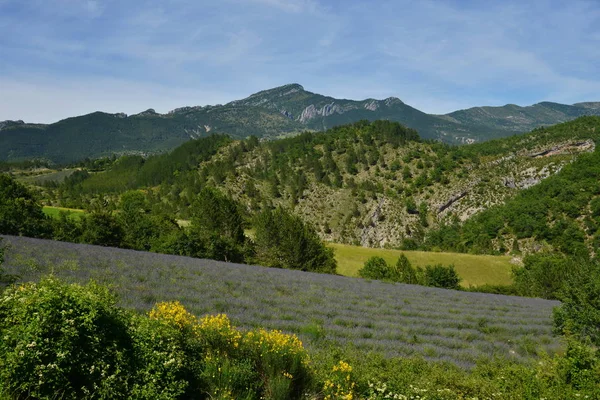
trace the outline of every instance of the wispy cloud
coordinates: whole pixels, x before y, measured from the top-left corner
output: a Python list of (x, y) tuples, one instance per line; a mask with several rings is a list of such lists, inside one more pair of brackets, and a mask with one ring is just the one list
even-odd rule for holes
[[(338, 97), (355, 98), (396, 96), (423, 111), (440, 113), (470, 106), (511, 103), (528, 104), (543, 100), (569, 103), (599, 99), (600, 2), (579, 0), (568, 2), (549, 0), (491, 2), (380, 0), (374, 2), (327, 0), (224, 0), (217, 2), (184, 0), (124, 2), (117, 0), (0, 0), (0, 92), (13, 94), (0, 105), (0, 120), (19, 117), (34, 121), (51, 121), (75, 113), (63, 105), (77, 103), (77, 112), (122, 108), (125, 113), (150, 107), (159, 109), (184, 105), (184, 100), (194, 104), (233, 100), (259, 90), (295, 81), (314, 91)], [(130, 92), (117, 96), (119, 87), (129, 88)], [(87, 88), (83, 95), (76, 91), (77, 84)], [(36, 98), (34, 87), (42, 88)], [(53, 91), (54, 98), (43, 94)]]
[(288, 12), (295, 13), (316, 12), (322, 10), (322, 6), (315, 1), (311, 0), (245, 0), (251, 3), (260, 4), (276, 8), (283, 11)]

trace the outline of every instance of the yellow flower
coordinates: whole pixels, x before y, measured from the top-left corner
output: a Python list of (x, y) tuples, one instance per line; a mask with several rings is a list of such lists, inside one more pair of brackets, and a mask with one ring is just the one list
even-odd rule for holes
[(172, 302), (162, 302), (156, 304), (149, 314), (149, 318), (172, 324), (181, 329), (187, 326), (195, 327), (197, 323), (197, 318), (186, 310), (182, 304), (178, 301)]
[(283, 376), (289, 379), (293, 379), (293, 378), (292, 374), (289, 373), (285, 371), (283, 371)]

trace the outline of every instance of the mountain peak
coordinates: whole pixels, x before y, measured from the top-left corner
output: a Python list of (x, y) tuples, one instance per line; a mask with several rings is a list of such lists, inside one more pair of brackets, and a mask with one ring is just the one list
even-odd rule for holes
[(14, 126), (23, 125), (25, 124), (24, 121), (20, 120), (12, 121), (14, 120), (8, 120), (4, 121), (0, 121), (0, 131), (5, 128), (11, 127)]
[(303, 86), (296, 83), (291, 83), (293, 84), (288, 84), (273, 88), (260, 91), (249, 96), (245, 99), (241, 100), (242, 101), (256, 98), (265, 97), (271, 97), (276, 96), (281, 97), (298, 92), (305, 91)]

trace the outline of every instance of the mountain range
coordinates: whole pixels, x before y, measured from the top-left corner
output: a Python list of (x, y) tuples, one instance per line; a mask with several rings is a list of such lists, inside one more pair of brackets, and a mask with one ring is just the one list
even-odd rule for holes
[(215, 133), (223, 133), (235, 138), (244, 138), (252, 135), (267, 139), (291, 136), (303, 131), (322, 131), (335, 126), (358, 121), (382, 119), (399, 122), (418, 131), (421, 137), (454, 144), (479, 142), (525, 132), (540, 126), (552, 125), (587, 115), (600, 115), (600, 102), (591, 102), (568, 105), (546, 102), (524, 107), (511, 104), (500, 107), (477, 107), (441, 115), (428, 114), (406, 104), (394, 96), (383, 100), (368, 99), (359, 101), (334, 98), (306, 91), (300, 84), (290, 84), (252, 94), (245, 99), (233, 101), (224, 105), (181, 107), (162, 115), (151, 109), (129, 116), (122, 113), (113, 114), (98, 112), (66, 119), (52, 124), (34, 124), (21, 121), (0, 121), (0, 160), (13, 161), (28, 159), (43, 159), (58, 163), (67, 163), (87, 158), (93, 158), (115, 154), (146, 154), (167, 151), (190, 139), (206, 136)]

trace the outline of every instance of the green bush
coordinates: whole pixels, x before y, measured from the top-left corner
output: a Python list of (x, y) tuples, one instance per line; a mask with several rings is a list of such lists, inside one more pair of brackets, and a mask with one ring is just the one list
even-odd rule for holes
[(0, 295), (0, 374), (0, 398), (80, 399), (89, 398), (182, 399), (298, 399), (311, 389), (313, 373), (306, 350), (296, 336), (262, 329), (244, 332), (232, 327), (226, 315), (208, 316), (199, 320), (178, 303), (158, 303), (148, 316), (130, 313), (115, 306), (116, 299), (105, 289), (94, 284), (83, 286), (65, 284), (53, 278), (47, 278), (38, 283), (11, 287)]
[(568, 276), (562, 283), (558, 296), (562, 303), (560, 307), (554, 310), (554, 322), (557, 333), (574, 335), (585, 341), (591, 341), (595, 346), (600, 346), (600, 263), (588, 261), (582, 261), (577, 264), (577, 269), (571, 270)]
[(426, 266), (425, 271), (425, 284), (429, 286), (450, 289), (459, 289), (461, 280), (456, 271), (453, 265), (446, 267), (440, 264), (437, 264), (433, 266)]
[(11, 176), (4, 174), (0, 174), (0, 234), (16, 235), (20, 235), (32, 237), (48, 237), (51, 233), (50, 219), (45, 215), (31, 192), (24, 186), (15, 180)]
[(372, 257), (367, 260), (362, 268), (358, 272), (359, 276), (369, 279), (385, 280), (410, 284), (424, 284), (422, 274), (422, 269), (413, 267), (410, 262), (404, 254), (401, 254), (395, 265), (391, 266), (382, 258), (377, 256)]
[(402, 253), (396, 263), (395, 268), (392, 269), (392, 280), (409, 284), (417, 284), (421, 283), (419, 277), (420, 268), (416, 270), (411, 264), (407, 257)]
[(89, 244), (113, 247), (121, 247), (123, 243), (124, 232), (122, 227), (114, 216), (109, 211), (100, 211), (87, 214), (82, 219), (82, 229), (81, 242)]
[(558, 294), (567, 278), (571, 274), (579, 267), (579, 263), (573, 262), (561, 254), (544, 253), (532, 254), (525, 257), (523, 267), (513, 268), (513, 275), (516, 287), (520, 295), (526, 296), (547, 298), (548, 299), (557, 299)]
[(390, 270), (388, 264), (382, 257), (374, 256), (367, 260), (363, 266), (358, 272), (359, 276), (363, 278), (370, 279), (382, 280), (389, 279), (390, 274)]
[(51, 278), (36, 284), (28, 284), (7, 289), (3, 294), (0, 303), (0, 335), (3, 339), (0, 343), (0, 384), (6, 393), (16, 397), (49, 398), (117, 397), (123, 398), (127, 396), (129, 383), (128, 378), (123, 372), (135, 370), (134, 349), (129, 333), (129, 320), (125, 313), (114, 307), (115, 300), (106, 290), (94, 285), (83, 286), (62, 284)]
[(246, 240), (244, 233), (242, 217), (238, 209), (239, 205), (231, 198), (223, 194), (216, 189), (205, 187), (198, 195), (192, 205), (192, 215), (189, 233), (191, 239), (198, 243), (198, 248), (192, 256), (234, 262), (245, 262)]
[(2, 238), (0, 238), (0, 291), (3, 291), (2, 290), (5, 286), (15, 282), (18, 278), (18, 276), (9, 274), (6, 274), (2, 266), (2, 265), (4, 261), (4, 257), (5, 247), (2, 246)]

